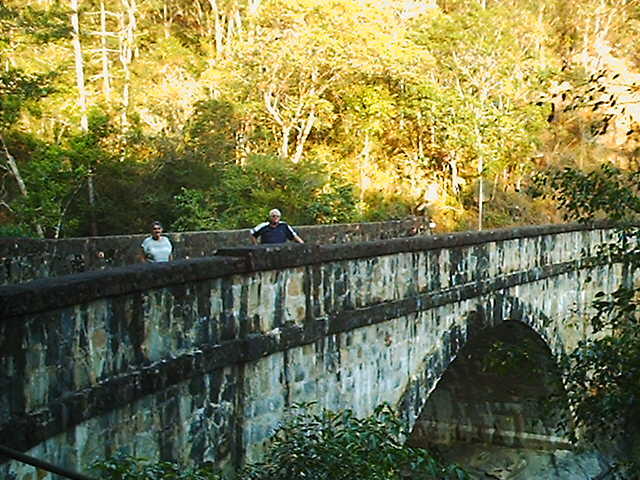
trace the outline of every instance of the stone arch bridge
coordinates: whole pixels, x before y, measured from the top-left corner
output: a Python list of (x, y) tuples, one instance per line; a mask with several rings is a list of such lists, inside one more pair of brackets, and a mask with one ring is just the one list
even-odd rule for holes
[[(465, 442), (555, 449), (566, 444), (531, 401), (552, 389), (554, 358), (588, 334), (583, 319), (597, 290), (611, 291), (622, 279), (621, 267), (597, 259), (595, 249), (615, 234), (603, 226), (558, 225), (329, 245), (284, 245), (223, 249), (215, 256), (154, 265), (136, 265), (47, 279), (0, 288), (0, 444), (79, 471), (119, 449), (144, 457), (233, 466), (260, 456), (261, 447), (292, 403), (313, 401), (330, 409), (349, 408), (364, 416), (384, 401), (400, 409), (416, 444)], [(534, 362), (508, 372), (481, 366), (483, 352), (502, 344), (533, 346)], [(29, 478), (30, 467), (6, 460), (0, 467), (1, 478)]]

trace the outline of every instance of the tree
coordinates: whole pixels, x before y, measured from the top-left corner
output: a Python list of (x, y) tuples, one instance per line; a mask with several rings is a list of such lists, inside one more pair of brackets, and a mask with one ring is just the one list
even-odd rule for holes
[(216, 227), (225, 229), (252, 226), (264, 220), (266, 213), (270, 208), (279, 207), (283, 209), (287, 220), (293, 224), (313, 224), (355, 220), (357, 216), (352, 188), (326, 172), (322, 165), (315, 162), (305, 161), (299, 163), (285, 162), (275, 156), (251, 155), (243, 165), (229, 165), (223, 170), (219, 190), (210, 192), (210, 207), (218, 210), (208, 216), (217, 218)]
[[(46, 83), (51, 75), (29, 75), (17, 70), (6, 70), (0, 74), (0, 142), (4, 159), (4, 163), (0, 167), (9, 173), (14, 178), (21, 196), (25, 199), (31, 199), (27, 185), (16, 160), (10, 151), (5, 137), (17, 121), (21, 111), (32, 103), (48, 95), (52, 90)], [(44, 236), (44, 231), (40, 221), (34, 219), (33, 226), (40, 237)], [(4, 200), (1, 205), (13, 212), (13, 208)]]
[[(168, 225), (183, 215), (183, 207), (201, 205), (207, 219), (243, 209), (237, 205), (217, 203), (237, 201), (245, 195), (217, 196), (215, 192), (234, 164), (245, 167), (250, 158), (279, 158), (285, 167), (310, 162), (321, 166), (327, 196), (314, 195), (314, 201), (327, 200), (314, 218), (348, 218), (383, 219), (408, 213), (433, 215), (444, 230), (470, 228), (482, 219), (483, 227), (511, 224), (528, 219), (549, 219), (548, 212), (518, 193), (523, 177), (540, 163), (586, 158), (592, 163), (598, 153), (617, 156), (620, 164), (636, 161), (634, 143), (640, 134), (634, 124), (636, 89), (633, 83), (616, 78), (613, 69), (615, 62), (626, 65), (625, 73), (633, 74), (640, 20), (636, 1), (596, 0), (472, 0), (421, 1), (321, 0), (6, 0), (0, 4), (0, 51), (3, 69), (31, 76), (56, 71), (55, 92), (24, 104), (11, 128), (1, 132), (20, 175), (26, 176), (35, 144), (59, 147), (79, 162), (101, 158), (105, 165), (89, 165), (87, 184), (73, 199), (65, 216), (84, 234), (94, 233), (84, 199), (94, 190), (97, 225), (109, 225), (109, 231), (135, 231), (147, 223), (140, 218), (152, 212), (162, 213)], [(99, 108), (116, 128), (98, 141), (102, 154), (80, 158), (74, 149), (91, 109)], [(6, 168), (6, 205), (23, 195), (0, 141), (0, 156)], [(614, 133), (625, 141), (626, 152), (605, 147), (601, 140)], [(125, 198), (129, 207), (108, 218), (99, 217)], [(79, 86), (76, 65), (82, 65), (85, 105), (79, 106)], [(351, 192), (358, 200), (354, 211), (349, 202), (336, 192)], [(599, 63), (608, 69), (603, 77), (592, 67)], [(588, 105), (597, 110), (578, 113), (574, 107)], [(160, 182), (152, 192), (141, 188), (150, 182)], [(0, 222), (10, 222), (16, 215), (0, 216)], [(196, 196), (185, 198), (183, 188)]]
[[(431, 80), (432, 100), (428, 110), (437, 114), (432, 119), (432, 141), (443, 150), (451, 152), (448, 156), (452, 178), (451, 182), (454, 192), (464, 186), (477, 188), (477, 229), (482, 229), (485, 198), (485, 180), (493, 178), (495, 182), (501, 173), (517, 173), (519, 169), (512, 167), (532, 154), (537, 146), (539, 133), (543, 126), (543, 111), (532, 107), (533, 93), (540, 87), (538, 70), (549, 67), (533, 60), (528, 39), (531, 33), (519, 18), (517, 22), (499, 6), (476, 5), (447, 16), (437, 16), (419, 29), (418, 42), (431, 51), (442, 74)], [(443, 105), (432, 105), (441, 101)]]
[(575, 350), (566, 354), (562, 360), (567, 396), (572, 416), (565, 419), (565, 423), (574, 426), (574, 440), (583, 439), (594, 442), (613, 441), (621, 448), (624, 468), (636, 475), (640, 473), (640, 433), (636, 427), (640, 422), (640, 290), (634, 281), (634, 276), (640, 266), (640, 245), (638, 241), (640, 229), (637, 224), (640, 214), (639, 170), (621, 170), (607, 163), (589, 173), (570, 168), (543, 173), (537, 177), (535, 195), (548, 195), (555, 199), (564, 210), (566, 218), (585, 222), (600, 218), (610, 219), (618, 225), (618, 241), (602, 247), (598, 255), (623, 264), (623, 285), (610, 294), (599, 292), (593, 302), (594, 313), (587, 322), (591, 328), (590, 338), (580, 342)]
[(406, 63), (413, 75), (423, 67), (418, 63), (423, 53), (414, 49), (406, 37), (407, 31), (401, 23), (394, 8), (386, 3), (337, 0), (328, 3), (316, 0), (306, 0), (296, 3), (273, 1), (262, 7), (261, 14), (256, 18), (255, 35), (236, 45), (232, 56), (228, 61), (238, 72), (226, 83), (251, 102), (253, 117), (265, 125), (275, 136), (279, 157), (298, 163), (303, 158), (307, 143), (318, 123), (331, 122), (334, 106), (329, 98), (329, 92), (363, 80), (368, 75), (375, 75), (396, 69), (402, 71)]

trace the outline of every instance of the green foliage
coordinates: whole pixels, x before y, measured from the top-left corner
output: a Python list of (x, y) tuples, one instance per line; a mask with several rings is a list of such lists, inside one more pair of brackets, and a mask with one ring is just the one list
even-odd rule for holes
[(234, 108), (231, 103), (214, 100), (199, 101), (195, 106), (195, 112), (186, 125), (184, 141), (187, 148), (192, 151), (193, 155), (211, 165), (223, 165), (233, 161), (236, 147), (235, 136), (240, 124), (234, 116)]
[(310, 161), (297, 164), (281, 160), (273, 156), (250, 156), (244, 165), (229, 165), (222, 173), (220, 189), (214, 196), (219, 204), (224, 206), (219, 212), (218, 225), (222, 228), (246, 228), (265, 220), (267, 212), (272, 208), (280, 208), (286, 220), (293, 224), (309, 224), (335, 219), (346, 220), (356, 215), (355, 204), (351, 188), (339, 183), (334, 184), (321, 165)]
[(107, 460), (96, 462), (93, 466), (93, 470), (97, 472), (102, 480), (221, 480), (221, 476), (210, 468), (187, 468), (172, 462), (151, 462), (146, 459), (123, 454), (119, 454), (114, 457)]
[(589, 321), (591, 329), (590, 338), (580, 342), (573, 352), (568, 352), (562, 360), (567, 398), (572, 413), (563, 423), (574, 426), (573, 439), (596, 442), (613, 441), (621, 447), (625, 468), (633, 475), (640, 474), (640, 436), (636, 427), (640, 421), (640, 315), (639, 307), (640, 288), (630, 285), (629, 281), (640, 266), (640, 246), (637, 241), (640, 229), (633, 225), (640, 209), (637, 186), (638, 171), (626, 171), (606, 164), (590, 173), (569, 168), (543, 173), (537, 177), (535, 194), (551, 196), (564, 208), (566, 218), (587, 221), (597, 218), (608, 218), (620, 225), (618, 241), (601, 247), (595, 254), (623, 264), (623, 271), (627, 275), (622, 286), (609, 294), (598, 292), (592, 303), (594, 312)]
[(216, 204), (210, 191), (204, 191), (200, 190), (183, 188), (180, 193), (176, 195), (176, 210), (177, 218), (171, 226), (171, 229), (179, 232), (186, 231), (211, 230), (215, 229), (217, 225), (216, 218)]
[(467, 474), (459, 467), (442, 463), (427, 450), (405, 446), (401, 441), (404, 432), (402, 420), (386, 405), (380, 405), (370, 417), (356, 418), (351, 410), (336, 412), (324, 410), (319, 413), (313, 413), (310, 405), (302, 405), (294, 409), (290, 418), (279, 428), (270, 441), (264, 461), (248, 467), (242, 474), (242, 478), (248, 480), (290, 480), (306, 478), (333, 480), (349, 479), (386, 480), (409, 478), (436, 479), (467, 479)]
[(42, 144), (32, 152), (30, 162), (24, 166), (23, 171), (24, 180), (30, 193), (26, 196), (18, 197), (13, 203), (14, 214), (25, 225), (34, 226), (38, 224), (43, 228), (47, 236), (58, 237), (62, 229), (73, 232), (76, 225), (76, 220), (65, 217), (70, 204), (78, 193), (86, 176), (86, 167), (75, 161), (73, 152), (56, 146)]
[(0, 73), (0, 129), (4, 130), (9, 128), (15, 123), (23, 109), (39, 99), (51, 94), (54, 90), (49, 84), (53, 74), (30, 74), (17, 69), (3, 69)]
[[(98, 220), (98, 233), (105, 235), (114, 234), (137, 233), (146, 230), (148, 225), (153, 218), (161, 218), (166, 221), (165, 216), (160, 214), (156, 209), (166, 209), (169, 204), (167, 200), (160, 202), (155, 195), (152, 201), (146, 200), (157, 188), (161, 188), (141, 165), (131, 162), (122, 162), (117, 158), (108, 157), (100, 159), (94, 170), (94, 177), (96, 185), (96, 216)], [(86, 192), (82, 191), (82, 201), (73, 211), (83, 222), (77, 235), (88, 232), (89, 211), (87, 209)], [(151, 206), (156, 207), (150, 211)]]
[(386, 195), (380, 192), (367, 192), (364, 196), (364, 204), (362, 216), (362, 220), (367, 221), (381, 221), (404, 218), (411, 214), (412, 203), (404, 197), (400, 195)]
[[(276, 431), (267, 444), (263, 461), (246, 466), (232, 477), (238, 480), (294, 480), (303, 479), (326, 480), (395, 480), (414, 478), (440, 480), (465, 480), (470, 477), (463, 469), (454, 464), (446, 464), (428, 450), (406, 446), (401, 442), (408, 432), (404, 431), (402, 420), (387, 404), (380, 405), (371, 416), (358, 419), (350, 409), (337, 412), (326, 410), (318, 412), (312, 403), (292, 406), (289, 417)], [(223, 480), (222, 476), (209, 468), (184, 468), (172, 462), (152, 462), (127, 455), (120, 454), (113, 458), (95, 463), (94, 468), (103, 480)]]
[(581, 341), (575, 349), (563, 358), (562, 365), (565, 375), (567, 398), (573, 414), (571, 419), (565, 419), (566, 423), (574, 422), (575, 431), (580, 432), (581, 437), (573, 435), (574, 440), (583, 439), (593, 442), (614, 441), (621, 447), (627, 468), (640, 474), (640, 435), (635, 427), (640, 421), (640, 331), (638, 305), (640, 288), (620, 288), (607, 297), (601, 291), (593, 302), (596, 312), (591, 319), (591, 325), (596, 338)]
[(35, 237), (34, 232), (27, 228), (27, 226), (23, 224), (18, 225), (14, 224), (5, 224), (0, 226), (0, 237)]
[[(83, 0), (79, 14), (82, 56), (76, 58), (71, 43), (71, 24), (63, 2), (0, 1), (0, 53), (5, 67), (0, 75), (0, 127), (5, 135), (28, 134), (45, 144), (67, 150), (73, 165), (93, 174), (98, 204), (89, 213), (84, 189), (72, 198), (66, 212), (64, 234), (88, 234), (88, 218), (95, 215), (105, 234), (138, 231), (154, 217), (180, 229), (246, 226), (264, 217), (263, 210), (279, 202), (292, 224), (396, 218), (407, 213), (428, 214), (448, 230), (477, 225), (477, 198), (473, 196), (480, 176), (504, 192), (512, 192), (536, 165), (531, 159), (542, 144), (555, 153), (557, 137), (570, 146), (601, 134), (609, 123), (609, 110), (624, 103), (611, 96), (598, 114), (566, 125), (547, 137), (551, 86), (566, 80), (576, 87), (566, 108), (597, 108), (603, 101), (586, 68), (563, 68), (574, 48), (590, 52), (589, 40), (609, 38), (613, 56), (621, 52), (634, 57), (640, 19), (632, 1), (621, 5), (595, 0), (512, 1), (508, 2), (443, 0), (431, 9), (425, 1), (401, 8), (394, 2), (334, 0), (199, 2), (195, 9), (187, 0), (139, 2), (130, 38), (133, 55), (125, 73), (121, 18), (129, 18), (125, 2), (106, 0), (106, 35), (101, 35), (100, 1)], [(529, 204), (524, 215), (494, 193), (485, 205), (486, 224), (496, 226), (537, 220), (544, 203)], [(102, 105), (102, 128), (93, 124), (91, 141), (78, 135), (78, 92), (75, 65), (82, 59), (88, 108)], [(279, 161), (284, 179), (293, 168), (289, 190), (262, 174), (274, 171)], [(3, 198), (7, 212), (25, 201), (10, 188)], [(57, 177), (67, 191), (75, 191), (76, 177)], [(256, 170), (252, 158), (272, 158)], [(6, 214), (0, 223), (19, 221), (15, 215)], [(321, 157), (323, 168), (308, 166)], [(22, 169), (29, 159), (16, 155)], [(24, 222), (31, 222), (38, 216), (31, 211)], [(309, 172), (309, 182), (296, 181)]]
[(343, 179), (335, 175), (331, 175), (316, 197), (316, 201), (309, 206), (309, 215), (314, 219), (314, 223), (324, 224), (339, 223), (347, 223), (357, 221), (361, 218), (357, 206), (357, 200), (354, 194), (354, 187)]
[(640, 176), (640, 171), (625, 171), (611, 164), (603, 164), (597, 168), (589, 172), (567, 167), (561, 170), (551, 170), (541, 172), (535, 176), (531, 193), (536, 197), (548, 196), (555, 200), (562, 209), (566, 220), (588, 221), (600, 218), (608, 218), (618, 223), (628, 223), (637, 219), (640, 212), (640, 198), (638, 194), (638, 180)]
[(68, 36), (71, 29), (68, 20), (68, 13), (57, 5), (53, 5), (51, 9), (37, 9), (29, 5), (18, 8), (13, 8), (7, 5), (3, 2), (0, 6), (0, 44), (15, 42), (17, 37), (24, 36), (31, 36), (35, 41), (44, 43), (56, 40)]

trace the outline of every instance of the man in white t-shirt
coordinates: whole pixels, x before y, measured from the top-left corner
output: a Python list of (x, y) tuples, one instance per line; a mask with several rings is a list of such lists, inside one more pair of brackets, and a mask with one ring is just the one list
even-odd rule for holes
[(162, 235), (163, 228), (160, 222), (154, 221), (152, 224), (152, 233), (150, 237), (145, 238), (141, 245), (142, 251), (142, 261), (153, 263), (160, 262), (166, 262), (172, 260), (172, 245), (170, 241), (167, 237)]

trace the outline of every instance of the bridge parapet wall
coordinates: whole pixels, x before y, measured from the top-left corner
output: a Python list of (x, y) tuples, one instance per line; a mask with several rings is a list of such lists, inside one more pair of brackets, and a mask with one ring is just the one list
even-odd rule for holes
[[(295, 402), (316, 401), (327, 408), (351, 408), (363, 416), (384, 401), (404, 406), (409, 424), (414, 423), (428, 395), (475, 326), (468, 323), (481, 304), (490, 323), (513, 314), (512, 308), (498, 300), (500, 295), (521, 296), (538, 308), (545, 307), (548, 319), (564, 315), (595, 288), (610, 288), (615, 280), (609, 265), (589, 267), (590, 260), (581, 256), (611, 237), (611, 230), (573, 225), (442, 235), (336, 245), (289, 245), (220, 249), (219, 256), (152, 265), (137, 265), (0, 287), (0, 442), (80, 469), (123, 446), (138, 455), (194, 462), (238, 463), (259, 454), (260, 446), (283, 416), (284, 407)], [(577, 340), (584, 330), (572, 334), (533, 318), (554, 349)], [(580, 294), (576, 282), (582, 268), (597, 280)], [(3, 472), (17, 472), (21, 467), (8, 463)]]
[[(139, 263), (140, 245), (149, 234), (136, 234), (62, 239), (0, 238), (0, 285), (21, 283), (37, 279), (111, 268)], [(310, 243), (339, 243), (356, 242), (421, 235), (428, 231), (428, 220), (423, 217), (415, 217), (401, 220), (352, 224), (320, 225), (296, 227), (301, 236)], [(219, 248), (223, 248), (250, 244), (248, 228), (239, 230), (167, 233), (174, 246), (174, 259), (196, 258), (214, 255)]]

